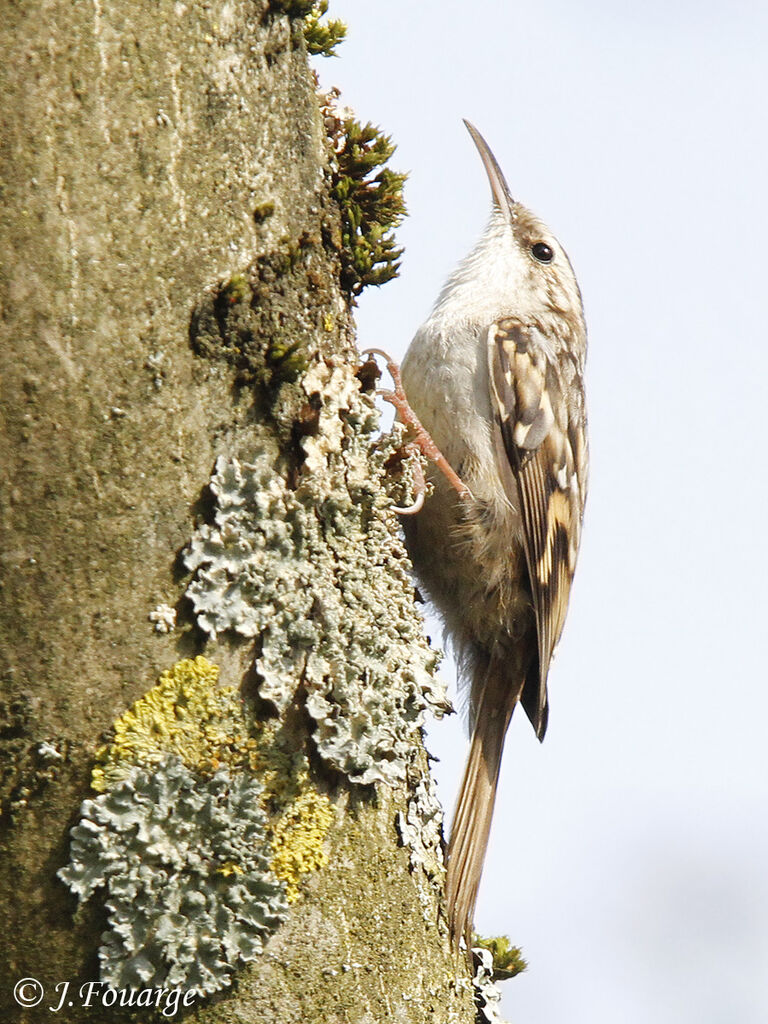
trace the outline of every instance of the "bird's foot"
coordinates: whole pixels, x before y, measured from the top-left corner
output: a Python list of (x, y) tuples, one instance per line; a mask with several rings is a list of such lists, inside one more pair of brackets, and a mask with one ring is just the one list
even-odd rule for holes
[[(363, 355), (373, 356), (377, 355), (383, 358), (393, 383), (393, 389), (377, 389), (376, 394), (394, 406), (400, 419), (408, 428), (413, 438), (412, 444), (429, 460), (434, 463), (461, 498), (470, 499), (474, 496), (467, 486), (454, 471), (416, 415), (409, 403), (402, 383), (399, 366), (386, 352), (377, 348), (363, 350)], [(421, 483), (416, 479), (417, 498), (413, 505), (406, 509), (396, 508), (400, 515), (414, 514), (423, 506), (425, 486), (423, 476), (419, 468)]]
[(414, 456), (411, 472), (412, 472), (414, 500), (412, 504), (405, 506), (393, 505), (393, 511), (402, 516), (416, 515), (424, 505), (427, 488), (426, 481), (423, 470), (423, 466), (419, 458), (420, 450), (414, 442), (408, 442), (403, 449), (407, 455)]

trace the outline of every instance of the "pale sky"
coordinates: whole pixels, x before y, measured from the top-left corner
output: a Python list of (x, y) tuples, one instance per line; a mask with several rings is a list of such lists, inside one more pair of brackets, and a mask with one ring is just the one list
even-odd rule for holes
[[(342, 87), (342, 100), (392, 134), (399, 147), (392, 166), (411, 173), (406, 192), (410, 215), (398, 234), (406, 249), (400, 280), (363, 294), (357, 316), (360, 347), (381, 346), (400, 358), (450, 270), (482, 232), (491, 205), (486, 176), (460, 118), (473, 120), (493, 148), (514, 195), (546, 221), (568, 251), (584, 295), (590, 342), (587, 379), (593, 464), (583, 546), (564, 637), (550, 676), (551, 726), (541, 747), (521, 713), (508, 736), (493, 834), (475, 921), (482, 934), (505, 933), (524, 948), (530, 971), (503, 985), (503, 1010), (513, 1024), (765, 1024), (768, 1019), (768, 693), (764, 660), (768, 553), (766, 459), (768, 151), (765, 138), (768, 91), (768, 9), (756, 3), (517, 2), (436, 0), (332, 1), (331, 13), (348, 21), (349, 35), (337, 59), (318, 62), (323, 84)], [(450, 817), (466, 746), (458, 720), (429, 728), (441, 798)], [(442, 672), (453, 687), (455, 670), (447, 660)]]

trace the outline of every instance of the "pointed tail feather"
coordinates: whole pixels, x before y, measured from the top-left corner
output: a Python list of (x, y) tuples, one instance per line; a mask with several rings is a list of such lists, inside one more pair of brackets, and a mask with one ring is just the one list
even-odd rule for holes
[(451, 937), (455, 947), (463, 935), (469, 949), (475, 905), (491, 826), (505, 735), (522, 686), (509, 682), (508, 673), (496, 661), (489, 668), (476, 714), (470, 749), (452, 825), (447, 858), (446, 894)]

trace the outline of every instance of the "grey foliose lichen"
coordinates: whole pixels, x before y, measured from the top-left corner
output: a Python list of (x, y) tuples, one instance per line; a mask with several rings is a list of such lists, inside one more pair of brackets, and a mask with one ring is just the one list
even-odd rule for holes
[(493, 969), (493, 957), (490, 951), (482, 947), (473, 947), (472, 952), (478, 958), (473, 982), (476, 1010), (476, 1024), (508, 1024), (501, 1015), (500, 1008), (501, 993), (494, 980)]
[(397, 824), (402, 843), (409, 849), (411, 871), (415, 877), (420, 900), (426, 920), (431, 918), (435, 903), (443, 889), (445, 870), (442, 845), (443, 812), (432, 777), (426, 767), (419, 765), (415, 762), (409, 769), (409, 797), (405, 813), (399, 812), (397, 816)]
[(257, 664), (261, 694), (281, 712), (290, 705), (300, 684), (306, 695), (306, 707), (316, 724), (313, 738), (322, 757), (357, 783), (390, 782), (404, 778), (415, 731), (430, 708), (438, 716), (449, 706), (441, 683), (433, 675), (439, 655), (430, 649), (414, 611), (408, 559), (397, 535), (392, 503), (382, 484), (390, 449), (372, 438), (379, 419), (371, 399), (360, 393), (359, 383), (347, 364), (319, 361), (305, 373), (301, 386), (319, 410), (316, 431), (301, 440), (304, 457), (296, 486), (289, 486), (282, 472), (276, 444), (265, 440), (248, 461), (219, 457), (210, 486), (216, 500), (214, 524), (199, 527), (185, 555), (186, 566), (196, 574), (187, 590), (199, 625), (212, 636), (227, 629), (249, 638), (259, 638)]
[(101, 979), (115, 988), (177, 987), (211, 994), (230, 984), (232, 971), (242, 963), (254, 960), (287, 911), (283, 887), (270, 871), (265, 854), (265, 818), (258, 805), (261, 784), (249, 774), (232, 775), (226, 768), (205, 779), (190, 771), (179, 759), (171, 755), (151, 772), (137, 766), (115, 787), (82, 805), (80, 823), (72, 829), (71, 862), (57, 873), (84, 904), (97, 890), (105, 889), (109, 926), (100, 949)]

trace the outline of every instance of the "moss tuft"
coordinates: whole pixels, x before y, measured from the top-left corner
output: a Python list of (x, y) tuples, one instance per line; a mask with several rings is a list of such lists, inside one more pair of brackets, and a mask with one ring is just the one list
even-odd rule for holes
[(474, 935), (473, 946), (487, 950), (491, 954), (493, 962), (493, 978), (497, 981), (509, 979), (526, 970), (528, 965), (519, 947), (512, 946), (508, 936), (501, 936), (484, 938)]
[(247, 302), (251, 296), (251, 292), (248, 281), (245, 275), (241, 273), (236, 273), (226, 284), (222, 290), (222, 299), (231, 306)]
[(309, 16), (315, 6), (316, 0), (270, 0), (269, 6), (272, 11), (276, 13), (286, 14), (292, 18), (301, 18)]
[(336, 48), (346, 36), (347, 26), (339, 19), (330, 19), (326, 24), (321, 24), (320, 20), (328, 11), (328, 0), (317, 0), (306, 17), (304, 32), (308, 53), (312, 55), (320, 55), (328, 57), (336, 56)]
[(335, 106), (331, 102), (325, 107), (326, 118), (335, 152), (332, 168), (332, 194), (339, 206), (342, 217), (341, 285), (354, 297), (369, 285), (379, 286), (397, 276), (403, 250), (395, 244), (394, 231), (406, 213), (403, 191), (407, 175), (393, 171), (385, 166), (396, 148), (390, 137), (369, 122), (365, 126), (346, 112), (339, 111), (340, 116), (335, 116)]
[(307, 369), (309, 356), (306, 345), (301, 339), (295, 340), (281, 338), (273, 340), (268, 346), (265, 353), (268, 367), (270, 372), (270, 383), (275, 384), (294, 381)]

